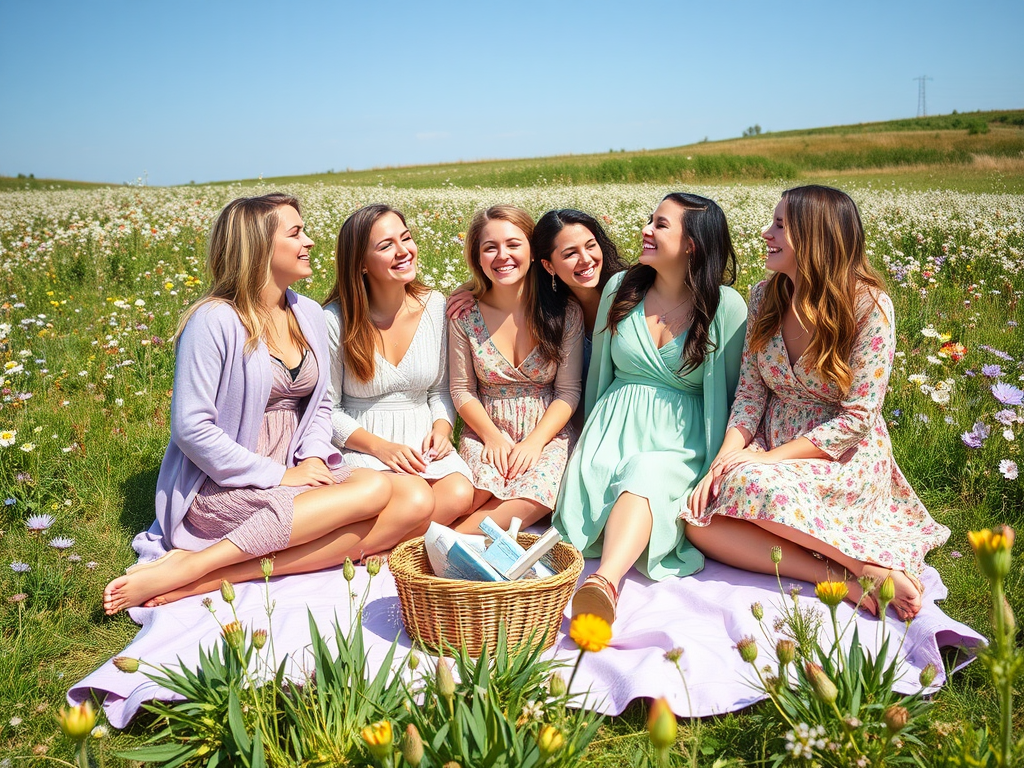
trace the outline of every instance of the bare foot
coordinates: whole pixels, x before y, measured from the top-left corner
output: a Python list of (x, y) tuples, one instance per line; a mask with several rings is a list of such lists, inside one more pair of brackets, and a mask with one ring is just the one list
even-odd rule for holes
[(182, 556), (168, 558), (147, 568), (142, 568), (115, 579), (106, 586), (103, 596), (103, 607), (106, 615), (112, 615), (131, 607), (139, 606), (155, 596), (181, 586), (184, 572), (180, 567)]
[(895, 587), (895, 596), (891, 604), (901, 622), (914, 618), (922, 607), (923, 586), (919, 580), (912, 579), (904, 572), (873, 564), (865, 564), (863, 574), (874, 578), (877, 584), (881, 584), (886, 577), (891, 576)]

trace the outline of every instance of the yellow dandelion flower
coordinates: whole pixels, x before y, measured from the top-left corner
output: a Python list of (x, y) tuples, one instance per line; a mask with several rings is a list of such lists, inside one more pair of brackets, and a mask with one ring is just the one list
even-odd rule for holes
[(581, 650), (591, 652), (599, 652), (609, 645), (612, 636), (611, 627), (604, 619), (592, 614), (579, 614), (572, 619), (569, 635)]
[(845, 582), (841, 581), (827, 581), (816, 584), (815, 588), (815, 592), (818, 598), (826, 605), (831, 607), (838, 606), (848, 596), (849, 592), (848, 588)]

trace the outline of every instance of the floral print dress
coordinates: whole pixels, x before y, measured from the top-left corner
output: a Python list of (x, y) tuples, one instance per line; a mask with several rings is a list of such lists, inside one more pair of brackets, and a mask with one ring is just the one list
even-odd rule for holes
[(801, 358), (791, 365), (780, 329), (761, 352), (749, 352), (749, 339), (764, 293), (764, 281), (752, 289), (747, 341), (729, 426), (746, 429), (754, 436), (750, 449), (766, 451), (804, 436), (831, 459), (798, 459), (774, 463), (741, 465), (723, 476), (719, 492), (703, 518), (689, 522), (705, 526), (714, 514), (749, 520), (764, 520), (785, 525), (810, 535), (853, 558), (917, 575), (922, 569), (925, 553), (945, 542), (950, 531), (933, 520), (895, 462), (882, 410), (895, 349), (893, 305), (887, 294), (862, 292), (858, 306), (861, 318), (851, 358), (853, 381), (845, 398)]
[[(573, 301), (568, 304), (560, 362), (543, 361), (536, 347), (517, 368), (496, 347), (475, 301), (470, 311), (464, 317), (451, 320), (449, 345), (451, 394), (457, 410), (470, 399), (478, 399), (495, 425), (517, 444), (530, 434), (554, 399), (561, 399), (575, 409), (579, 400), (581, 384), (583, 322), (582, 311)], [(560, 482), (568, 459), (570, 432), (566, 426), (545, 446), (537, 465), (508, 482), (492, 465), (482, 462), (483, 441), (467, 424), (461, 432), (459, 452), (472, 471), (475, 488), (489, 491), (498, 499), (524, 498), (533, 500), (550, 509), (554, 506)]]

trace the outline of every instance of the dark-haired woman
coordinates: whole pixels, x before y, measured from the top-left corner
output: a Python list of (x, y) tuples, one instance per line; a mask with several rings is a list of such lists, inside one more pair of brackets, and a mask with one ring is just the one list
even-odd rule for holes
[(461, 435), (460, 453), (472, 469), (477, 493), (473, 512), (456, 527), (462, 531), (475, 532), (482, 517), (489, 516), (504, 528), (517, 516), (528, 526), (551, 511), (568, 457), (569, 435), (566, 426), (580, 399), (583, 315), (576, 303), (569, 303), (561, 335), (557, 335), (540, 322), (532, 279), (530, 238), (535, 224), (527, 211), (501, 204), (476, 213), (466, 236), (465, 255), (473, 277), (473, 301), (467, 314), (450, 321), (451, 395), (466, 426)]
[(712, 558), (746, 570), (773, 573), (775, 565), (768, 556), (773, 546), (782, 548), (781, 574), (810, 582), (846, 578), (850, 601), (876, 610), (875, 597), (861, 594), (860, 576), (878, 582), (891, 574), (895, 588), (894, 610), (901, 619), (912, 618), (921, 609), (921, 573), (925, 554), (946, 541), (950, 531), (932, 519), (896, 465), (882, 409), (895, 348), (893, 307), (881, 278), (866, 259), (863, 227), (854, 201), (841, 190), (815, 185), (785, 191), (764, 234), (767, 246), (767, 266), (774, 274), (751, 291), (751, 315), (739, 387), (722, 448), (690, 501), (692, 543)]
[[(396, 502), (416, 518), (448, 524), (469, 513), (474, 494), (470, 469), (454, 450), (450, 439), (456, 414), (448, 391), (447, 332), (444, 297), (417, 280), (418, 249), (401, 212), (386, 205), (376, 204), (363, 207), (347, 217), (339, 233), (336, 254), (336, 281), (324, 308), (331, 353), (331, 383), (333, 442), (340, 448), (347, 464), (388, 473)], [(426, 524), (406, 532), (407, 536), (418, 535)]]
[(643, 250), (638, 263), (606, 285), (598, 314), (608, 321), (595, 332), (593, 357), (586, 392), (587, 423), (567, 468), (556, 508), (554, 524), (585, 556), (602, 558), (598, 570), (587, 579), (574, 596), (572, 614), (591, 613), (613, 622), (620, 580), (634, 564), (651, 579), (688, 575), (701, 569), (704, 557), (685, 540), (685, 526), (679, 519), (689, 495), (720, 447), (738, 377), (747, 308), (737, 293), (725, 285), (735, 277), (735, 256), (723, 211), (712, 199), (675, 192), (662, 200), (643, 232)]
[[(602, 291), (610, 279), (628, 266), (618, 253), (616, 246), (593, 215), (574, 209), (549, 210), (537, 221), (530, 243), (534, 265), (532, 272), (533, 288), (542, 324), (557, 338), (562, 335), (569, 302), (575, 302), (582, 309), (584, 326), (582, 384), (584, 389), (592, 351), (592, 339), (597, 320)], [(471, 307), (473, 299), (469, 290), (460, 288), (449, 299), (448, 317), (460, 316)], [(578, 436), (583, 426), (583, 408), (577, 408), (570, 422)]]

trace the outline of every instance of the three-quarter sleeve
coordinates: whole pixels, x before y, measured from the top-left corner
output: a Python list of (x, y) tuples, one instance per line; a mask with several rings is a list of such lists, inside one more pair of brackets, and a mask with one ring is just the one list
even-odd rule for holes
[(427, 392), (427, 401), (432, 423), (442, 419), (454, 426), (455, 420), (455, 409), (450, 392), (449, 377), (448, 342), (447, 325), (445, 315), (445, 302), (442, 295), (436, 292), (431, 294), (425, 311), (429, 312), (429, 319), (437, 337), (437, 345), (439, 351), (438, 375)]
[(579, 403), (582, 385), (583, 341), (584, 327), (582, 309), (574, 302), (568, 302), (560, 354), (561, 359), (553, 382), (554, 398), (567, 403), (574, 411)]
[(472, 400), (479, 400), (476, 375), (473, 363), (473, 356), (471, 344), (460, 319), (454, 317), (449, 323), (448, 355), (449, 363), (449, 385), (450, 393), (455, 409), (459, 410), (467, 403)]
[(330, 379), (328, 390), (331, 401), (331, 423), (333, 443), (340, 448), (344, 448), (352, 433), (361, 427), (358, 422), (345, 412), (342, 405), (344, 394), (344, 383), (346, 372), (345, 357), (341, 342), (341, 327), (340, 308), (335, 304), (330, 304), (324, 308), (324, 317), (327, 329), (328, 345), (330, 360)]
[(728, 428), (743, 428), (752, 436), (756, 434), (764, 413), (770, 392), (762, 377), (758, 366), (757, 353), (750, 350), (750, 340), (763, 297), (766, 283), (762, 282), (752, 287), (750, 299), (748, 317), (738, 378)]
[(887, 390), (895, 350), (894, 313), (891, 299), (884, 293), (877, 294), (874, 302), (865, 290), (861, 303), (870, 303), (860, 323), (851, 356), (852, 382), (846, 397), (839, 403), (840, 412), (833, 418), (808, 432), (805, 437), (821, 450), (836, 460), (860, 442), (871, 430), (880, 416)]

